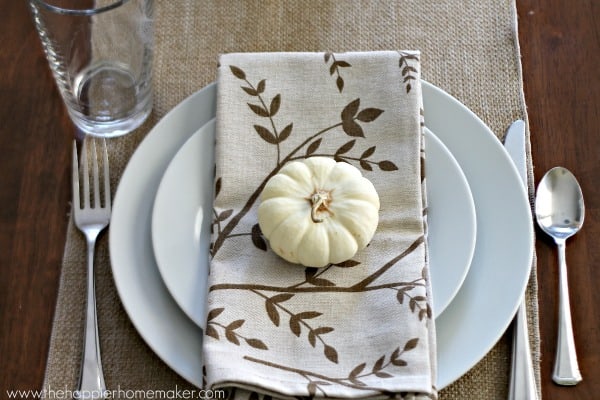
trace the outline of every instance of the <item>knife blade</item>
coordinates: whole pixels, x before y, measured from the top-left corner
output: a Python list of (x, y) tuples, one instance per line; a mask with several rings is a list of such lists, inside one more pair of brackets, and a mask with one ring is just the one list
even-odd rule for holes
[[(538, 396), (531, 357), (527, 321), (526, 308), (523, 298), (513, 322), (513, 335), (512, 358), (511, 373), (508, 400), (537, 400)], [(526, 147), (526, 131), (525, 122), (521, 120), (517, 120), (510, 125), (506, 133), (504, 143), (505, 148), (514, 164), (518, 172), (526, 192), (527, 192), (527, 172)]]
[(527, 172), (526, 161), (525, 138), (525, 122), (521, 120), (515, 120), (509, 127), (506, 133), (504, 141), (504, 146), (512, 160), (521, 178), (523, 185), (527, 190)]

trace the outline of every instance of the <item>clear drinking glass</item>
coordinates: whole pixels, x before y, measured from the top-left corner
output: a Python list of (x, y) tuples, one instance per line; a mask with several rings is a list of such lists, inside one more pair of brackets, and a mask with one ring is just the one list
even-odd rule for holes
[(29, 0), (32, 15), (51, 69), (70, 116), (77, 127), (87, 134), (102, 137), (112, 137), (126, 134), (141, 125), (148, 116), (152, 108), (153, 4), (153, 0)]

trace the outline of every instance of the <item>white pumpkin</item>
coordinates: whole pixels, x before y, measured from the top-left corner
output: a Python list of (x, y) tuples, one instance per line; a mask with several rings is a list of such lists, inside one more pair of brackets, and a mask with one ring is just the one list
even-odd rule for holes
[(378, 195), (372, 183), (354, 166), (325, 157), (312, 157), (299, 161), (294, 161), (287, 164), (275, 175), (269, 179), (261, 194), (261, 203), (258, 209), (258, 220), (262, 233), (268, 240), (273, 251), (281, 257), (292, 263), (313, 267), (322, 267), (331, 263), (336, 264), (350, 259), (370, 242), (377, 228), (380, 203)]

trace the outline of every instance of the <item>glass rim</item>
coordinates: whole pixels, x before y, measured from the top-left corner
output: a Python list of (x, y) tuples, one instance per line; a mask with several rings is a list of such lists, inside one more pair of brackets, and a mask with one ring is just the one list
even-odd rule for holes
[(30, 0), (31, 3), (34, 3), (50, 11), (60, 14), (64, 15), (87, 16), (93, 15), (105, 12), (111, 10), (120, 6), (128, 2), (130, 0), (117, 0), (110, 4), (96, 8), (84, 8), (80, 9), (66, 8), (58, 6), (51, 4), (44, 0)]

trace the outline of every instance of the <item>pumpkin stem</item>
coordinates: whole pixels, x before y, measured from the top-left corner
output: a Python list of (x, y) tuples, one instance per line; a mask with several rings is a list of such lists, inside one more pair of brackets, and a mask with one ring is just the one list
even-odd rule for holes
[(311, 196), (310, 200), (312, 205), (311, 210), (311, 219), (316, 223), (324, 222), (324, 218), (317, 215), (318, 212), (323, 211), (329, 211), (327, 207), (330, 199), (329, 192), (327, 192), (322, 190), (318, 190)]

